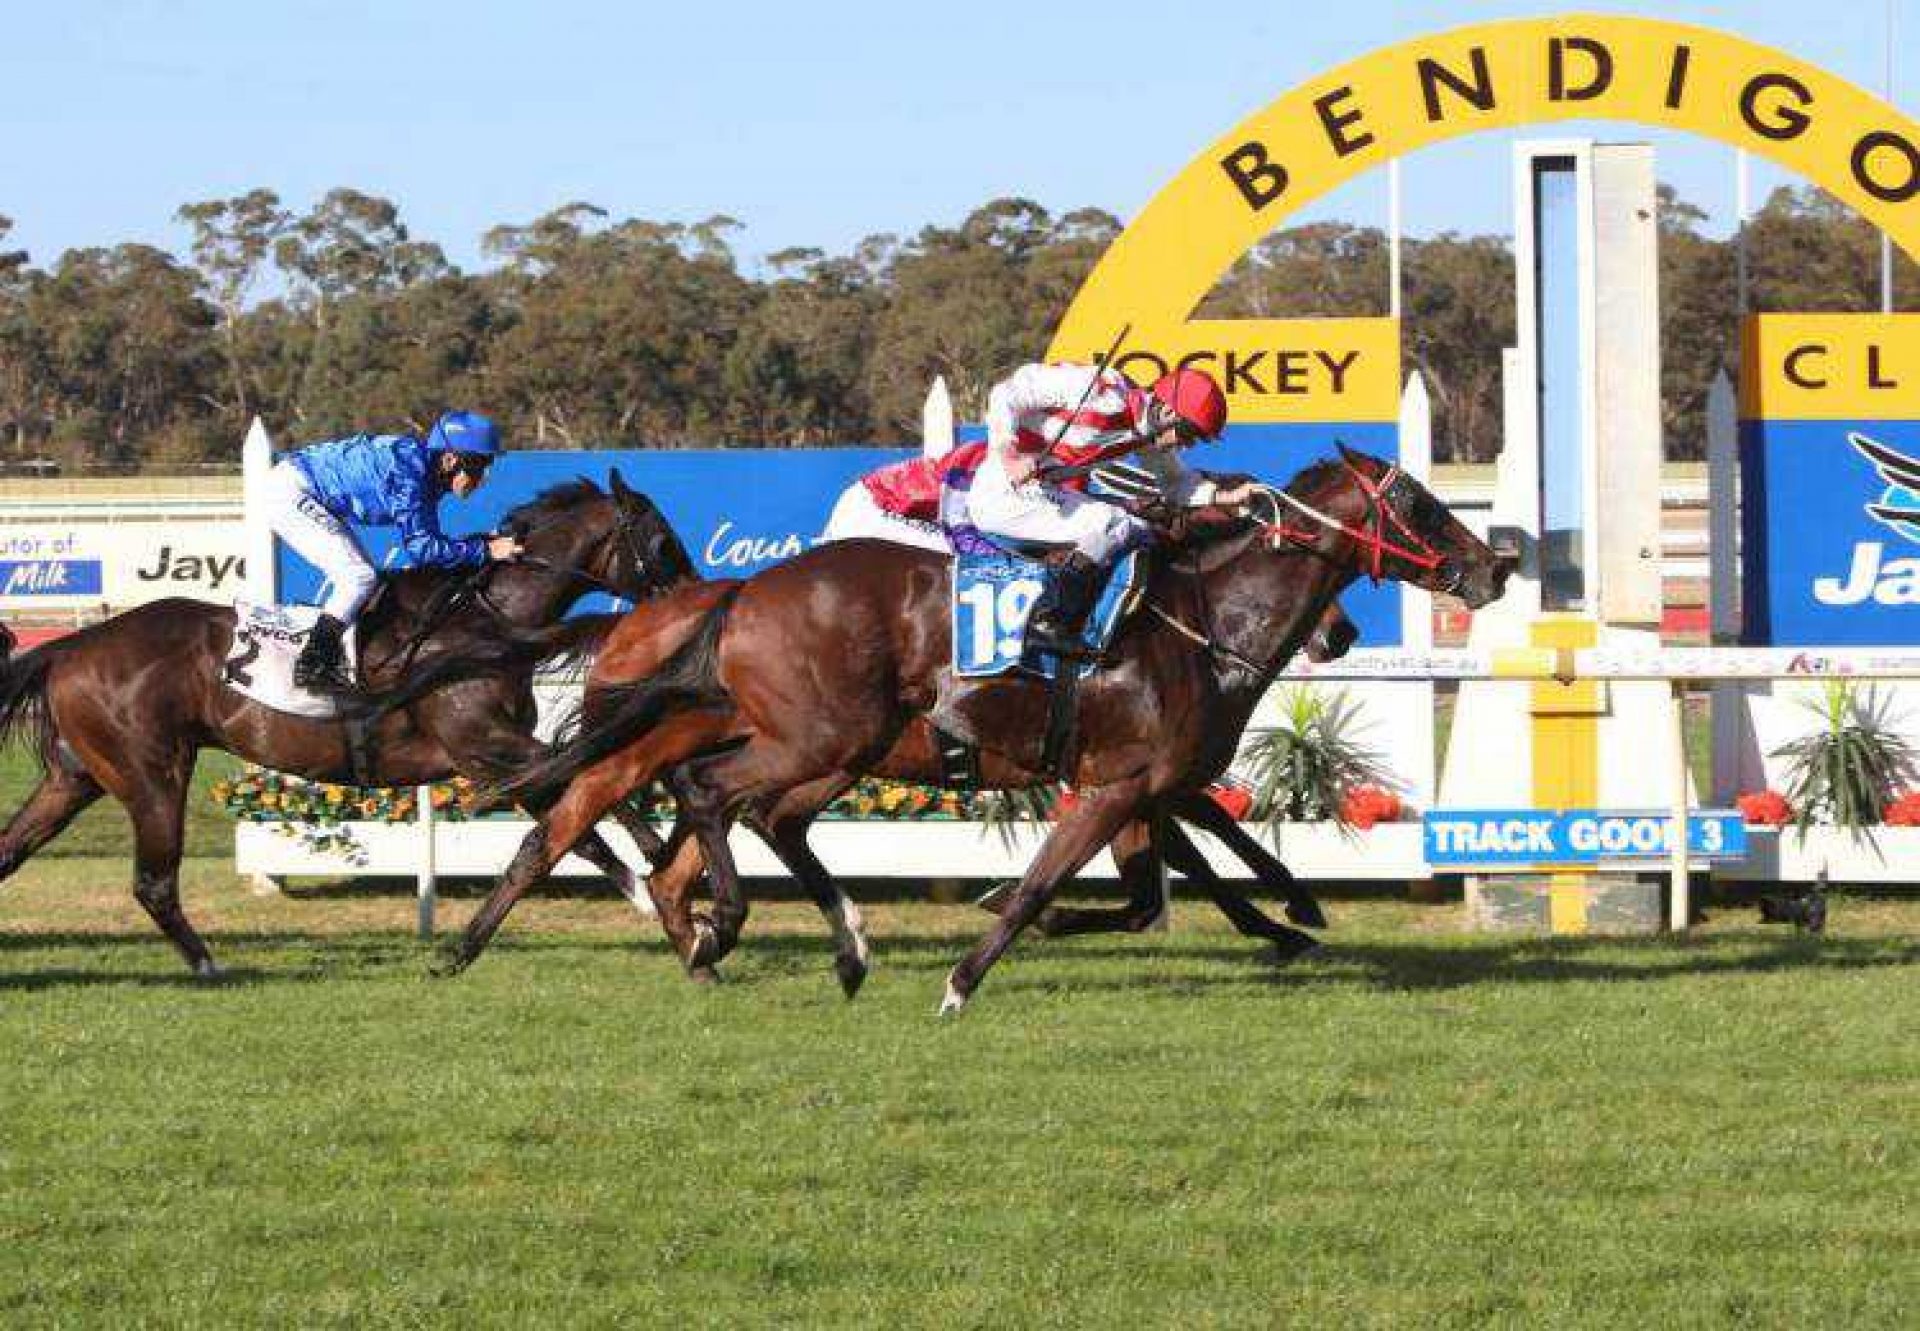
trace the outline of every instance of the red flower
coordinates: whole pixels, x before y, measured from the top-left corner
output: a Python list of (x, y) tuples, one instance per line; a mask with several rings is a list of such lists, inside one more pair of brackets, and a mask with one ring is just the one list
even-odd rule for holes
[(1735, 803), (1747, 824), (1761, 826), (1783, 826), (1791, 822), (1794, 816), (1791, 806), (1781, 793), (1770, 790), (1743, 793), (1737, 796)]
[(1393, 792), (1371, 785), (1363, 785), (1354, 788), (1345, 795), (1341, 808), (1342, 819), (1357, 828), (1364, 830), (1383, 822), (1394, 822), (1400, 820), (1405, 812), (1402, 802)]
[(1888, 805), (1883, 814), (1883, 821), (1889, 826), (1920, 826), (1920, 792), (1910, 791), (1901, 795)]
[(1244, 787), (1224, 782), (1215, 782), (1206, 787), (1206, 794), (1224, 811), (1236, 821), (1244, 820), (1250, 813), (1253, 803), (1252, 793)]

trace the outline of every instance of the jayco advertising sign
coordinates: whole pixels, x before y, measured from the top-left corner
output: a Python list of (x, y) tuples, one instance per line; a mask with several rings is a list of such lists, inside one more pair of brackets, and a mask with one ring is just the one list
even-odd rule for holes
[[(730, 450), (513, 452), (504, 456), (481, 491), (468, 501), (442, 500), (443, 528), (453, 534), (490, 530), (513, 508), (547, 487), (584, 476), (604, 485), (616, 466), (628, 484), (652, 497), (686, 543), (703, 577), (744, 577), (801, 552), (814, 544), (842, 490), (867, 472), (912, 455), (912, 450), (881, 448), (788, 450), (744, 448)], [(1266, 424), (1232, 428), (1219, 444), (1202, 445), (1187, 457), (1203, 469), (1243, 472), (1282, 484), (1308, 463), (1333, 456), (1335, 439), (1384, 457), (1397, 458), (1397, 429), (1393, 424), (1351, 423), (1333, 427)], [(1368, 646), (1397, 646), (1402, 642), (1397, 588), (1361, 581), (1341, 601)], [(284, 546), (279, 550), (281, 598), (295, 601), (314, 600), (319, 576)], [(391, 533), (373, 529), (359, 534), (375, 563), (386, 564), (394, 557)], [(593, 598), (582, 609), (604, 609), (606, 598)]]
[(105, 605), (116, 611), (173, 595), (223, 601), (238, 593), (245, 574), (244, 525), (240, 520), (184, 514), (164, 521), (142, 521), (0, 522), (0, 610), (19, 612)]
[(1763, 315), (1749, 320), (1745, 332), (1741, 424), (1744, 638), (1751, 645), (1908, 645), (1920, 642), (1920, 315)]

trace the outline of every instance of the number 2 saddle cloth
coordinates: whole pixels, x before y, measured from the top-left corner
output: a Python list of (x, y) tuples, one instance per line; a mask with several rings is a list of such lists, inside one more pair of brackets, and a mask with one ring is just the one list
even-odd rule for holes
[[(966, 552), (954, 554), (951, 619), (954, 671), (961, 678), (991, 677), (1019, 669), (1050, 680), (1055, 674), (1057, 657), (1025, 652), (1024, 637), (1030, 612), (1044, 585), (1046, 569), (1039, 561), (1009, 553)], [(1138, 599), (1142, 588), (1141, 552), (1127, 554), (1113, 569), (1083, 632), (1083, 640), (1094, 651), (1104, 651)], [(1079, 664), (1080, 679), (1097, 670), (1097, 661)]]
[[(320, 611), (314, 607), (299, 605), (259, 605), (236, 600), (234, 639), (222, 669), (222, 683), (272, 710), (303, 717), (329, 719), (341, 715), (341, 699), (334, 695), (297, 687), (293, 682), (293, 666)], [(350, 627), (343, 644), (350, 675), (357, 667), (357, 634)]]

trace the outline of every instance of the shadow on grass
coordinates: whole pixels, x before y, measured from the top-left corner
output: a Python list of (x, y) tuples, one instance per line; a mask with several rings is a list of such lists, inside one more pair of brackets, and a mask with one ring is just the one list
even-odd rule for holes
[[(1209, 937), (1186, 940), (1159, 935), (1133, 938), (1022, 939), (1015, 961), (1123, 961), (1153, 968), (1117, 976), (1103, 969), (1020, 977), (1017, 966), (995, 985), (1079, 990), (1206, 989), (1267, 985), (1433, 991), (1488, 984), (1645, 983), (1712, 975), (1863, 971), (1920, 965), (1920, 943), (1904, 939), (1814, 938), (1743, 931), (1707, 939), (1491, 939), (1444, 935), (1406, 941), (1331, 942), (1301, 957), (1278, 963), (1262, 944)], [(454, 935), (442, 934), (431, 944), (387, 934), (331, 934), (288, 931), (233, 933), (212, 940), (227, 974), (214, 982), (152, 966), (173, 954), (155, 934), (131, 931), (119, 933), (0, 933), (0, 991), (111, 984), (217, 988), (344, 979), (424, 978), (427, 963)], [(832, 948), (826, 937), (781, 934), (746, 938), (728, 983), (756, 987), (828, 971)], [(626, 956), (641, 964), (677, 967), (677, 960), (659, 937), (596, 938), (509, 934), (475, 965), (498, 964), (509, 957)], [(876, 966), (894, 971), (940, 976), (974, 944), (976, 934), (911, 933), (876, 938)], [(10, 968), (20, 953), (56, 954), (45, 967)], [(98, 968), (81, 965), (62, 953), (100, 953)], [(135, 962), (130, 950), (153, 954)]]

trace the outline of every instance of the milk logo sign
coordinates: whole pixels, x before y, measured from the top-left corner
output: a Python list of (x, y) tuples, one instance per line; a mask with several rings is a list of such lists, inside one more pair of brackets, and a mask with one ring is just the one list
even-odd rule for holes
[(102, 588), (102, 565), (98, 559), (33, 559), (0, 561), (0, 597), (47, 596), (99, 596)]
[[(1827, 606), (1857, 606), (1869, 599), (1886, 606), (1920, 604), (1920, 557), (1886, 558), (1883, 542), (1861, 541), (1854, 543), (1851, 564), (1844, 579), (1827, 575), (1813, 580), (1813, 598)], [(1867, 516), (1907, 541), (1920, 545), (1920, 462), (1862, 433), (1850, 432), (1847, 439), (1854, 449), (1871, 463), (1886, 487), (1876, 500), (1862, 505)]]

